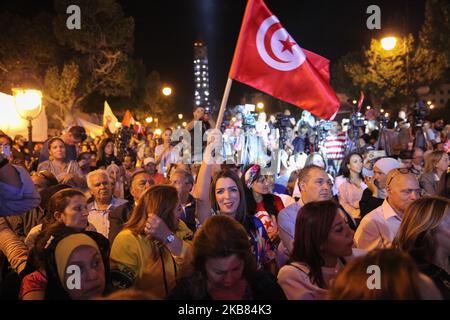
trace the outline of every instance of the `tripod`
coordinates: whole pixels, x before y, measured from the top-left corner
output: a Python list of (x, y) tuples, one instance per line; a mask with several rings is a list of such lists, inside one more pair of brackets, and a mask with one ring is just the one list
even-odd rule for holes
[(414, 147), (417, 148), (417, 147), (423, 149), (421, 150), (426, 150), (426, 140), (425, 133), (424, 133), (422, 125), (416, 125), (416, 129), (414, 143)]

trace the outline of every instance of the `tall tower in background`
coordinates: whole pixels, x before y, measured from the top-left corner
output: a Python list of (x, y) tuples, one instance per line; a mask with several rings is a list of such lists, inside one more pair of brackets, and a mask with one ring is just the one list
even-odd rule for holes
[(207, 48), (205, 44), (200, 41), (194, 42), (194, 80), (195, 84), (194, 95), (194, 106), (204, 105), (205, 109), (210, 110), (210, 102), (209, 79), (209, 72), (208, 63)]

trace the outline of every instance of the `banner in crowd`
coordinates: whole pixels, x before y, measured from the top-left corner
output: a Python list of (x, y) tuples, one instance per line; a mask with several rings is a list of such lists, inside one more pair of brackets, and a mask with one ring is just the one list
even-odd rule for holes
[(249, 0), (245, 13), (229, 76), (230, 79), (236, 80), (310, 112), (315, 116), (325, 119), (332, 119), (337, 112), (340, 104), (336, 94), (329, 83), (329, 60), (318, 55), (301, 48), (283, 27), (277, 17), (272, 14), (262, 0)]
[[(0, 92), (0, 130), (1, 130), (12, 138), (13, 138), (17, 135), (21, 135), (28, 139), (28, 121), (20, 117), (14, 105), (14, 97), (10, 95)], [(45, 105), (42, 106), (42, 111), (36, 119), (32, 121), (32, 135), (33, 141), (38, 142), (45, 141), (48, 137), (48, 120), (46, 114)]]
[(81, 126), (85, 128), (87, 134), (93, 139), (94, 139), (98, 136), (101, 136), (104, 132), (105, 129), (103, 127), (78, 117), (76, 120), (77, 125)]
[(107, 102), (106, 100), (104, 103), (103, 126), (106, 127), (104, 128), (108, 127), (111, 133), (115, 133), (118, 128), (116, 125), (119, 122), (117, 118), (113, 113), (111, 108)]

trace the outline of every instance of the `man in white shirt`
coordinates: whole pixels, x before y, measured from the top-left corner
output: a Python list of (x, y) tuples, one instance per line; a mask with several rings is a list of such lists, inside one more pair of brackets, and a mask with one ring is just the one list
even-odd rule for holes
[(390, 247), (395, 236), (399, 228), (406, 207), (420, 196), (421, 191), (417, 177), (407, 169), (403, 168), (398, 168), (392, 170), (388, 173), (386, 187), (387, 196), (382, 205), (372, 211), (363, 218), (355, 234), (354, 239), (356, 245), (358, 249), (372, 250), (378, 248), (385, 248)]
[(330, 200), (332, 196), (331, 192), (332, 184), (331, 180), (323, 168), (312, 165), (301, 170), (298, 177), (298, 185), (301, 195), (299, 201), (281, 210), (278, 216), (278, 220), (281, 242), (288, 252), (292, 251), (295, 229), (295, 225), (298, 212), (303, 205), (309, 202)]
[(108, 175), (106, 171), (101, 169), (89, 173), (87, 176), (87, 181), (90, 192), (94, 199), (92, 202), (88, 203), (87, 208), (89, 213), (88, 218), (89, 223), (93, 225), (97, 232), (108, 238), (111, 244), (116, 236), (121, 231), (123, 224), (127, 221), (129, 213), (129, 209), (127, 205), (127, 200), (117, 198), (112, 195), (112, 184), (110, 183)]

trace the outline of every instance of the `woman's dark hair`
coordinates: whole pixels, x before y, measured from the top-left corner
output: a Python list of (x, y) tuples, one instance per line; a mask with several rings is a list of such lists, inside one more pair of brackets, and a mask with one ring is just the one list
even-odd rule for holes
[(108, 143), (114, 143), (113, 139), (109, 138), (104, 138), (100, 143), (100, 145), (98, 149), (97, 159), (99, 163), (102, 163), (106, 162), (107, 158), (106, 154), (105, 153), (105, 148)]
[(240, 223), (228, 216), (216, 215), (207, 219), (200, 229), (196, 232), (193, 242), (193, 257), (194, 273), (192, 283), (190, 287), (192, 297), (200, 299), (204, 297), (207, 293), (207, 277), (205, 264), (209, 258), (224, 258), (236, 254), (238, 258), (244, 262), (244, 267), (243, 276), (247, 279), (256, 272), (256, 262), (251, 250), (251, 244), (248, 238), (248, 235), (244, 227)]
[(105, 276), (106, 284), (104, 293), (108, 292), (110, 280), (109, 275), (109, 253), (110, 253), (108, 240), (100, 234), (93, 232), (79, 232), (69, 227), (67, 227), (62, 224), (57, 223), (50, 227), (45, 233), (45, 235), (39, 240), (46, 245), (44, 245), (44, 251), (42, 257), (45, 264), (46, 275), (48, 282), (45, 294), (45, 300), (71, 300), (59, 278), (55, 258), (55, 251), (57, 246), (60, 241), (70, 235), (82, 233), (87, 235), (93, 239), (97, 244), (101, 254), (105, 270)]
[(77, 196), (81, 196), (86, 197), (80, 190), (72, 188), (63, 188), (52, 195), (48, 201), (47, 207), (47, 211), (44, 218), (42, 226), (42, 231), (46, 228), (56, 222), (56, 220), (54, 217), (55, 212), (64, 212), (65, 208), (67, 207), (69, 203), (71, 198)]
[(85, 131), (84, 127), (78, 126), (74, 126), (70, 128), (69, 131), (75, 139), (81, 141), (81, 142), (87, 139), (86, 129)]
[(444, 172), (440, 178), (437, 189), (437, 193), (436, 195), (448, 198), (450, 199), (450, 171), (446, 171), (448, 172)]
[(228, 178), (234, 181), (238, 189), (240, 197), (240, 202), (237, 209), (235, 216), (235, 220), (241, 223), (247, 229), (253, 227), (247, 214), (247, 210), (244, 190), (241, 182), (238, 176), (234, 172), (227, 170), (218, 172), (216, 176), (214, 177), (212, 182), (210, 186), (210, 200), (212, 208), (216, 213), (219, 213), (219, 207), (216, 198), (215, 192), (217, 181), (222, 178)]
[[(357, 152), (352, 152), (346, 156), (342, 163), (339, 171), (339, 175), (343, 175), (345, 178), (349, 179), (350, 177), (350, 171), (348, 167), (347, 167), (350, 163), (351, 158), (355, 155), (359, 156), (362, 162), (364, 162), (364, 160), (361, 154)], [(362, 181), (364, 178), (361, 171), (359, 175)]]
[[(249, 169), (253, 167), (253, 165), (248, 165), (244, 170), (244, 174), (242, 175), (241, 180), (245, 197), (247, 209), (247, 214), (252, 215), (252, 216), (256, 214), (256, 202), (253, 195), (252, 190), (248, 188), (245, 182), (245, 174)], [(262, 195), (264, 207), (269, 214), (272, 215), (277, 216), (278, 214), (274, 204), (274, 199), (273, 194), (268, 194)], [(261, 170), (255, 176), (255, 181), (261, 178)]]
[(311, 202), (304, 205), (298, 212), (295, 227), (295, 235), (292, 253), (289, 261), (296, 262), (306, 263), (310, 269), (309, 276), (312, 282), (316, 283), (319, 287), (324, 288), (325, 283), (321, 269), (324, 265), (324, 261), (321, 255), (321, 247), (328, 238), (332, 225), (339, 208), (337, 204), (333, 200)]

